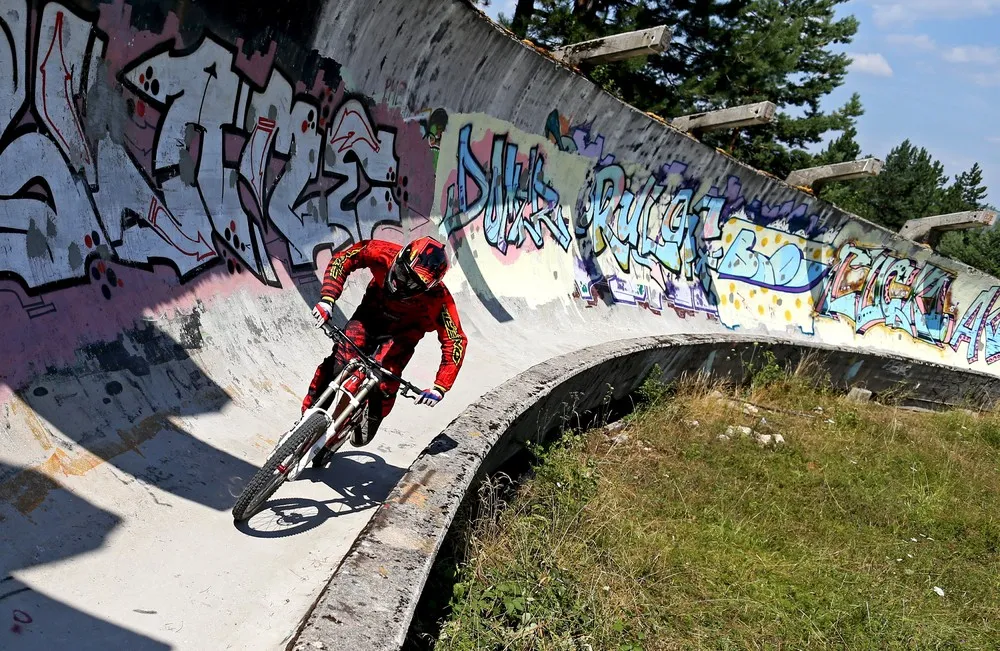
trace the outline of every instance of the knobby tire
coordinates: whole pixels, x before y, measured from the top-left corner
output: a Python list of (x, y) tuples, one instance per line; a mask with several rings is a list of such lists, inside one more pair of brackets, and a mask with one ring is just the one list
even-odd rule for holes
[[(233, 518), (237, 521), (246, 520), (258, 512), (265, 502), (284, 482), (283, 478), (279, 481), (274, 481), (278, 466), (284, 463), (288, 469), (297, 464), (307, 449), (321, 436), (328, 426), (328, 422), (323, 413), (313, 413), (272, 455), (250, 480), (232, 509)], [(285, 463), (290, 457), (293, 457), (290, 462)]]

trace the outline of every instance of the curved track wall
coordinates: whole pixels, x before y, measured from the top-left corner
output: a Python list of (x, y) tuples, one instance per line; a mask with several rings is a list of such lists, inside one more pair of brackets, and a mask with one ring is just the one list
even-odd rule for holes
[(305, 651), (322, 643), (340, 647), (387, 651), (402, 648), (422, 591), (440, 548), (462, 502), (485, 476), (496, 471), (528, 442), (541, 443), (551, 431), (577, 426), (588, 414), (601, 414), (611, 400), (627, 398), (658, 366), (661, 381), (669, 383), (685, 374), (701, 374), (742, 383), (748, 368), (759, 367), (764, 349), (773, 353), (778, 364), (792, 369), (807, 356), (827, 373), (832, 383), (842, 386), (863, 385), (878, 393), (906, 388), (907, 401), (917, 404), (973, 405), (994, 402), (1000, 394), (1000, 378), (887, 355), (875, 355), (858, 350), (809, 345), (770, 337), (764, 339), (727, 333), (715, 335), (674, 335), (631, 339), (590, 347), (540, 363), (493, 390), (463, 412), (419, 456), (356, 541), (312, 611), (303, 620), (300, 633), (287, 647), (290, 651)]
[[(206, 638), (240, 648), (270, 648), (286, 638), (368, 518), (425, 444), (475, 399), (537, 363), (593, 345), (644, 336), (738, 333), (857, 348), (996, 376), (1000, 367), (999, 283), (748, 169), (597, 90), (591, 83), (510, 37), (459, 0), (313, 0), (284, 4), (177, 1), (5, 0), (0, 15), (0, 371), (0, 620), (0, 647), (47, 649), (71, 639), (76, 648), (197, 648)], [(227, 513), (235, 494), (293, 416), (313, 367), (329, 345), (307, 322), (330, 252), (362, 238), (402, 239), (426, 233), (448, 240), (456, 268), (449, 276), (470, 341), (465, 367), (452, 394), (433, 413), (400, 404), (373, 448), (346, 455), (336, 473), (296, 484), (287, 495), (310, 499), (325, 523), (290, 537), (232, 530)], [(423, 341), (407, 374), (416, 382), (430, 382), (438, 354), (431, 339)], [(360, 295), (356, 284), (341, 303), (348, 313)]]

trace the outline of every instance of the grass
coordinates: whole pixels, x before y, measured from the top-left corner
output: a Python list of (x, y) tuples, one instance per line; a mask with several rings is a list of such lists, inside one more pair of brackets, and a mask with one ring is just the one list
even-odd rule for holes
[[(724, 394), (700, 382), (685, 382), (670, 392), (647, 386), (645, 408), (614, 433), (601, 429), (565, 437), (539, 455), (533, 474), (500, 509), (496, 499), (465, 533), (465, 560), (454, 569), (454, 587), (434, 650), (499, 649), (800, 649), (804, 648), (897, 649), (999, 648), (1000, 644), (1000, 529), (996, 507), (1000, 481), (1000, 415), (993, 413), (920, 413), (886, 405), (852, 403), (813, 380), (808, 367), (791, 376), (776, 370), (772, 360), (763, 362), (748, 390)], [(749, 437), (718, 438), (736, 424), (785, 437), (785, 445), (763, 446)]]

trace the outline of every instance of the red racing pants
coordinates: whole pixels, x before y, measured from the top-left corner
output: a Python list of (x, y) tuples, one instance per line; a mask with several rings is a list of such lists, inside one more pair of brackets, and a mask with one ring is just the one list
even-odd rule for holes
[[(356, 346), (390, 372), (399, 376), (411, 359), (415, 349), (415, 344), (400, 341), (381, 331), (377, 323), (372, 323), (365, 319), (358, 319), (356, 314), (345, 326), (344, 333)], [(302, 411), (307, 410), (335, 378), (345, 364), (357, 356), (356, 352), (346, 344), (338, 341), (334, 346), (331, 354), (318, 366), (302, 404)], [(369, 419), (380, 421), (389, 414), (394, 404), (399, 386), (397, 381), (385, 380), (369, 393)]]

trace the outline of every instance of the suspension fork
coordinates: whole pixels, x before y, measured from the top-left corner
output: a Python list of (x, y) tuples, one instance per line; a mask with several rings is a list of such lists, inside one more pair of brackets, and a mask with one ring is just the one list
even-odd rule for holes
[[(309, 450), (289, 473), (288, 480), (290, 481), (297, 477), (316, 454), (335, 436), (339, 433), (344, 424), (360, 407), (372, 389), (378, 382), (378, 378), (366, 367), (355, 359), (346, 364), (344, 368), (318, 398), (313, 409), (324, 412), (333, 421), (328, 424), (325, 432), (311, 445)], [(343, 386), (355, 371), (360, 369), (364, 373), (364, 378), (358, 391), (353, 394)]]
[[(315, 404), (331, 415), (333, 421), (329, 427), (337, 431), (348, 418), (359, 408), (378, 380), (373, 373), (357, 360), (351, 360), (345, 366), (334, 381), (329, 384), (326, 390), (320, 395)], [(364, 378), (358, 391), (353, 394), (344, 387), (346, 380), (357, 370), (362, 370)], [(329, 407), (324, 406), (329, 402), (331, 403)], [(347, 409), (348, 404), (351, 408)]]

